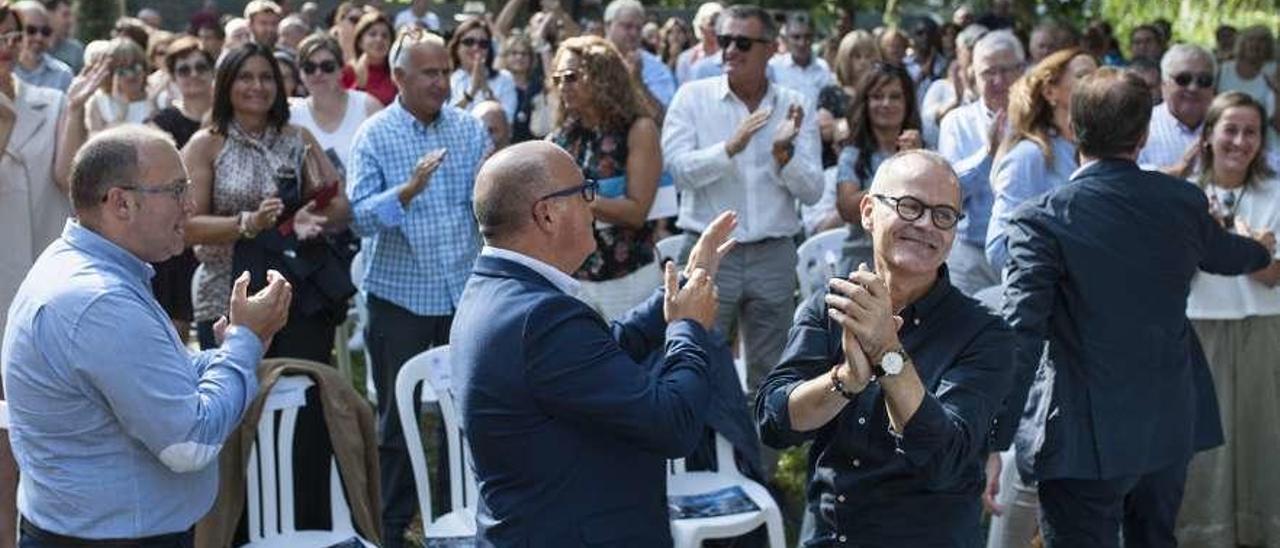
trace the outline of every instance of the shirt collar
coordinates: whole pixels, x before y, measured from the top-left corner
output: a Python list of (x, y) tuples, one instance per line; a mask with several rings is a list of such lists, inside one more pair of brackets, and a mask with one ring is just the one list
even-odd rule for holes
[(80, 224), (75, 218), (66, 220), (62, 237), (69, 245), (89, 255), (105, 260), (110, 263), (120, 267), (143, 283), (149, 283), (155, 272), (152, 266), (117, 244), (94, 231)]
[(521, 253), (507, 249), (488, 246), (482, 248), (480, 255), (503, 259), (518, 263), (531, 269), (551, 282), (555, 287), (568, 295), (576, 297), (580, 289), (581, 283), (553, 266), (537, 259)]
[(944, 262), (937, 270), (937, 277), (933, 285), (924, 296), (906, 306), (900, 313), (905, 326), (919, 326), (924, 319), (932, 317), (946, 297), (952, 290), (952, 286), (949, 281), (949, 272), (947, 266)]
[(1167, 117), (1168, 121), (1179, 131), (1184, 134), (1197, 134), (1201, 126), (1191, 127), (1185, 124), (1176, 117), (1171, 111), (1167, 102), (1163, 102), (1155, 108), (1161, 109), (1162, 114)]
[(409, 126), (418, 132), (424, 134), (433, 129), (439, 129), (440, 124), (445, 118), (449, 107), (446, 105), (441, 105), (441, 109), (435, 120), (428, 124), (424, 124), (405, 107), (402, 102), (402, 98), (398, 94), (392, 105), (392, 113), (400, 118), (403, 123)]
[[(735, 100), (742, 102), (732, 91), (728, 83), (728, 76), (723, 74), (718, 77), (718, 91), (717, 96), (722, 100)], [(774, 96), (774, 84), (766, 78), (766, 92), (761, 101), (759, 106), (771, 104)]]

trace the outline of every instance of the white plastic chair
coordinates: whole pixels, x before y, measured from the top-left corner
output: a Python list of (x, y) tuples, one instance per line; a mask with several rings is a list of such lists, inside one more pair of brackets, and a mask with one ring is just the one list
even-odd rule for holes
[[(256, 439), (250, 453), (247, 469), (247, 500), (249, 524), (247, 547), (264, 548), (311, 546), (328, 546), (356, 537), (367, 547), (376, 546), (359, 536), (352, 523), (349, 506), (345, 496), (336, 458), (331, 458), (330, 473), (330, 507), (333, 527), (330, 531), (295, 530), (293, 459), (293, 446), (298, 410), (306, 404), (305, 391), (315, 384), (308, 376), (281, 376), (267, 397), (258, 425)], [(275, 418), (278, 413), (281, 417), (277, 431)]]
[[(440, 346), (417, 355), (404, 364), (396, 377), (395, 394), (401, 426), (409, 452), (420, 512), (424, 523), (424, 538), (445, 538), (472, 537), (476, 534), (474, 504), (478, 494), (474, 477), (470, 472), (470, 456), (465, 446), (460, 423), (448, 385), (449, 353), (448, 346)], [(423, 387), (422, 401), (426, 401), (427, 392), (434, 390), (439, 402), (446, 432), (448, 447), (446, 451), (449, 461), (451, 512), (433, 520), (426, 455), (422, 444), (420, 428), (412, 403), (413, 391), (420, 383)]]
[(798, 260), (796, 270), (799, 283), (800, 296), (802, 301), (816, 290), (824, 291), (827, 279), (841, 275), (837, 272), (842, 243), (848, 238), (848, 227), (840, 227), (821, 232), (804, 241), (797, 249)]
[(669, 461), (669, 474), (667, 480), (667, 497), (697, 495), (737, 486), (759, 507), (758, 511), (703, 518), (672, 519), (670, 525), (675, 548), (699, 548), (704, 540), (720, 538), (729, 538), (747, 534), (765, 524), (771, 548), (785, 548), (785, 537), (780, 509), (765, 487), (741, 474), (734, 461), (733, 448), (727, 439), (717, 433), (715, 437), (717, 471), (685, 471), (684, 459)]
[(681, 249), (684, 244), (686, 236), (682, 235), (673, 235), (662, 239), (655, 244), (657, 255), (657, 263), (660, 269), (662, 268), (662, 263), (669, 259), (675, 261), (679, 264), (679, 256)]

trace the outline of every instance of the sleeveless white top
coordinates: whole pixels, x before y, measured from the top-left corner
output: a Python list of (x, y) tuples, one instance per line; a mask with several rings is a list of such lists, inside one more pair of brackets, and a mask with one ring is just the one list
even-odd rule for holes
[(356, 90), (347, 90), (347, 103), (344, 116), (336, 130), (330, 133), (321, 129), (314, 118), (308, 100), (304, 98), (290, 100), (290, 123), (303, 127), (310, 131), (338, 170), (340, 176), (345, 179), (346, 171), (349, 161), (351, 144), (358, 129), (367, 117), (366, 110), (369, 96), (365, 92)]

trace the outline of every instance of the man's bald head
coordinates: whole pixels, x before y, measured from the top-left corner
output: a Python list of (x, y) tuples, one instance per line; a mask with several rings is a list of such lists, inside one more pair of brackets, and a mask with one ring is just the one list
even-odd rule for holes
[(556, 181), (569, 181), (575, 176), (580, 177), (580, 171), (572, 157), (557, 145), (544, 141), (528, 141), (498, 151), (482, 165), (476, 177), (473, 201), (474, 213), (481, 233), (488, 243), (505, 242), (526, 227), (531, 221), (530, 215), (535, 201), (541, 196), (556, 189)]
[(951, 205), (960, 208), (961, 192), (957, 175), (949, 163), (939, 154), (923, 149), (915, 149), (898, 153), (883, 162), (878, 168), (872, 183), (870, 193), (892, 195), (900, 191), (914, 193), (923, 186), (940, 185), (953, 189), (955, 199)]

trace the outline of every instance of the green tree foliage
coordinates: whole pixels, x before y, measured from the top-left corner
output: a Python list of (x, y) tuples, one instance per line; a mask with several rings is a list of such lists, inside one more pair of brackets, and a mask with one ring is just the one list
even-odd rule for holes
[(125, 11), (124, 0), (75, 0), (72, 5), (78, 21), (78, 38), (86, 43), (92, 40), (109, 38), (115, 22)]

